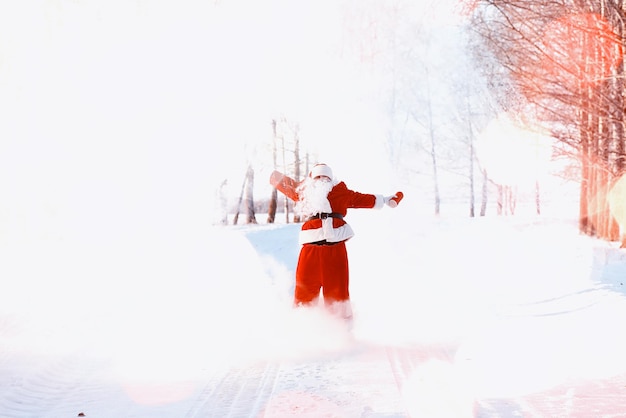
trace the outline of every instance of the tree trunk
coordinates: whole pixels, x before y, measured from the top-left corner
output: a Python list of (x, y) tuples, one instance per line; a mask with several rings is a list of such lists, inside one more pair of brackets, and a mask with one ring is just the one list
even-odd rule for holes
[[(267, 223), (274, 223), (277, 207), (277, 197), (278, 199), (277, 189), (273, 186), (269, 204)], [(272, 126), (273, 135), (272, 144), (273, 168), (275, 171), (277, 168), (277, 151), (276, 142), (277, 138), (276, 119), (272, 119)]]
[[(611, 126), (611, 138), (612, 150), (615, 156), (612, 163), (611, 173), (612, 175), (611, 184), (612, 186), (618, 182), (621, 176), (625, 174), (625, 161), (626, 155), (624, 130), (625, 116), (625, 111), (624, 94), (626, 86), (624, 80), (624, 63), (622, 59), (614, 68), (610, 83), (610, 88), (611, 100), (609, 101)], [(621, 241), (622, 245), (626, 244), (626, 235), (621, 234), (625, 229), (626, 225), (620, 225), (620, 221), (617, 214), (611, 212), (610, 237), (611, 241)], [(623, 51), (625, 33), (623, 20), (620, 20), (619, 24), (614, 26), (617, 35), (621, 41)], [(621, 6), (621, 11), (626, 11), (626, 6), (624, 1)]]
[(535, 195), (536, 213), (537, 215), (541, 215), (541, 203), (540, 188), (540, 184), (538, 180), (536, 180), (535, 185)]
[(430, 83), (427, 83), (428, 105), (427, 103), (428, 117), (428, 121), (430, 141), (431, 148), (430, 151), (433, 173), (434, 202), (435, 206), (435, 215), (440, 215), (440, 193), (439, 188), (437, 160), (436, 149), (436, 144), (434, 130), (434, 126), (432, 111), (432, 104), (430, 88)]
[(508, 205), (508, 213), (511, 215), (515, 215), (516, 211), (517, 197), (518, 194), (517, 187), (509, 186), (507, 187), (508, 193), (508, 199), (507, 197)]
[(255, 213), (253, 193), (254, 177), (254, 172), (253, 168), (249, 165), (246, 175), (246, 198), (247, 220), (247, 224), (257, 224)]
[(587, 102), (584, 98), (581, 98), (580, 111), (580, 152), (581, 174), (581, 181), (579, 203), (579, 229), (581, 233), (591, 235), (593, 227), (591, 226), (589, 208), (590, 194), (590, 175), (591, 171), (590, 164), (591, 159), (590, 152), (590, 142), (588, 126), (588, 114), (589, 114)]
[[(282, 151), (282, 159), (283, 171), (286, 175), (288, 173), (286, 161), (285, 139), (283, 134), (281, 137)], [(289, 223), (290, 219), (289, 218), (289, 204), (288, 199), (285, 195), (283, 199), (283, 203), (285, 218), (285, 223)]]
[[(300, 144), (299, 139), (299, 127), (300, 126), (296, 125), (294, 135), (294, 178), (298, 183), (300, 180), (300, 167), (301, 163), (300, 158), (300, 152), (299, 148)], [(294, 222), (298, 224), (301, 220), (299, 214), (294, 214)]]
[(247, 176), (246, 176), (243, 181), (238, 201), (236, 208), (237, 208), (236, 211), (233, 222), (233, 225), (237, 225), (241, 209), (241, 205), (243, 200), (244, 193), (247, 180)]
[(271, 193), (268, 210), (268, 214), (267, 223), (271, 224), (275, 222), (275, 217), (277, 209), (277, 202), (278, 196), (277, 189), (273, 188), (271, 192)]
[(219, 203), (220, 219), (219, 223), (222, 225), (228, 225), (228, 203), (227, 192), (228, 180), (225, 179), (221, 184), (219, 188), (218, 197)]
[[(469, 150), (469, 161), (470, 165), (469, 170), (470, 194), (470, 206), (469, 217), (475, 217), (475, 195), (474, 174), (474, 170), (475, 154), (473, 138), (472, 132), (471, 117), (471, 110), (469, 104), (469, 100), (470, 99), (466, 98), (468, 121), (468, 128)], [(469, 89), (470, 83), (467, 83), (467, 88)], [(469, 97), (469, 92), (468, 92), (467, 96)]]
[(480, 215), (481, 217), (486, 216), (487, 207), (488, 199), (488, 178), (487, 171), (483, 169), (482, 171), (483, 177), (481, 204)]

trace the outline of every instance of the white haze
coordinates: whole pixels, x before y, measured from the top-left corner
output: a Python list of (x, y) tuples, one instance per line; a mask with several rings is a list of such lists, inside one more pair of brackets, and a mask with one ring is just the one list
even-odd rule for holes
[[(352, 212), (349, 219), (357, 234), (349, 244), (356, 325), (351, 334), (321, 311), (292, 311), (290, 303), (297, 252), (297, 224), (213, 228), (216, 187), (228, 177), (232, 195), (238, 195), (248, 161), (258, 164), (257, 184), (268, 181), (270, 162), (263, 163), (271, 135), (270, 118), (285, 115), (301, 122), (303, 142), (353, 188), (365, 192), (391, 194), (401, 187), (386, 159), (386, 129), (370, 99), (376, 95), (368, 70), (350, 55), (340, 4), (332, 0), (310, 2), (272, 1), (87, 1), (0, 1), (0, 284), (0, 415), (22, 417), (75, 416), (82, 410), (89, 417), (134, 416), (156, 417), (197, 416), (202, 405), (215, 416), (226, 416), (210, 389), (215, 382), (252, 376), (250, 364), (280, 364), (289, 380), (270, 380), (273, 398), (248, 398), (224, 389), (226, 409), (234, 399), (253, 417), (253, 408), (289, 405), (291, 380), (312, 385), (314, 396), (325, 395), (326, 378), (339, 383), (339, 392), (358, 395), (347, 402), (328, 402), (351, 410), (342, 416), (363, 417), (363, 407), (374, 407), (379, 416), (404, 416), (417, 399), (441, 400), (439, 412), (451, 405), (436, 385), (450, 373), (470, 380), (468, 392), (476, 399), (523, 396), (575, 378), (603, 378), (625, 373), (626, 338), (614, 319), (624, 317), (623, 254), (611, 245), (579, 236), (568, 221), (575, 205), (545, 207), (551, 218), (527, 216), (533, 209), (519, 207), (525, 218), (469, 219), (461, 207), (462, 218), (430, 218), (430, 203), (410, 191), (396, 210)], [(449, 365), (427, 363), (402, 390), (375, 377), (350, 384), (341, 379), (374, 370), (390, 370), (388, 354), (412, 345), (447, 344), (453, 341), (459, 349)], [(434, 1), (417, 5), (413, 13), (432, 23), (430, 12), (444, 6)], [(298, 364), (315, 379), (302, 379), (288, 364)], [(390, 405), (388, 394), (404, 399), (407, 405)]]
[(90, 234), (93, 228), (106, 235), (156, 225), (170, 229), (192, 218), (201, 223), (210, 222), (216, 188), (225, 179), (230, 179), (230, 193), (237, 196), (247, 163), (252, 162), (259, 171), (256, 184), (266, 183), (272, 118), (286, 116), (301, 123), (303, 137), (312, 153), (339, 166), (358, 168), (366, 176), (377, 177), (372, 167), (385, 174), (384, 135), (370, 106), (364, 100), (368, 78), (358, 73), (349, 59), (342, 60), (342, 18), (336, 2), (312, 2), (296, 6), (288, 2), (219, 1), (151, 2), (40, 1), (0, 3), (0, 109), (3, 121), (0, 127), (0, 206), (3, 229), (26, 228), (29, 235)]

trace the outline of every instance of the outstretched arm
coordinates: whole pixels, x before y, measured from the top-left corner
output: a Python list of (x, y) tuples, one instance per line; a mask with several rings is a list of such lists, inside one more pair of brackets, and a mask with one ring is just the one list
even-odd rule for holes
[(299, 183), (293, 179), (277, 171), (273, 171), (270, 177), (270, 184), (293, 201), (297, 201), (299, 199), (298, 195), (297, 190)]
[(358, 192), (348, 189), (343, 182), (336, 187), (340, 188), (350, 196), (349, 198), (347, 207), (352, 208), (366, 208), (381, 209), (386, 205), (394, 209), (400, 202), (404, 196), (402, 192), (396, 192), (394, 195), (386, 196), (375, 194), (367, 194)]

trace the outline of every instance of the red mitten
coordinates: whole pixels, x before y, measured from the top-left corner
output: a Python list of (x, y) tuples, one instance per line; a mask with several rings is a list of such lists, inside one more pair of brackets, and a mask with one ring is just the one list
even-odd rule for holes
[(402, 192), (398, 191), (395, 195), (391, 196), (385, 198), (385, 202), (389, 207), (393, 208), (397, 207), (397, 206), (403, 198), (404, 196)]
[(281, 173), (275, 170), (276, 171), (273, 171), (270, 177), (270, 184), (275, 187), (279, 184), (284, 177), (285, 176)]

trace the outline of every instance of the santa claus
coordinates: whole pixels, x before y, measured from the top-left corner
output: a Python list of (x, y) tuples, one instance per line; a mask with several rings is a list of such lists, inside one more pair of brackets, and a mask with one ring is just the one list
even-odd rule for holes
[(324, 305), (333, 313), (345, 319), (350, 319), (352, 315), (349, 292), (349, 275), (348, 260), (345, 242), (354, 235), (352, 228), (344, 219), (349, 208), (381, 208), (385, 205), (395, 208), (403, 197), (402, 192), (387, 196), (360, 193), (349, 189), (344, 182), (336, 182), (330, 167), (325, 164), (316, 164), (305, 180), (299, 183), (277, 171), (271, 174), (270, 183), (289, 198), (296, 202), (295, 209), (304, 219), (299, 237), (301, 248), (296, 270), (294, 302), (295, 306), (306, 306), (318, 304), (321, 289)]

